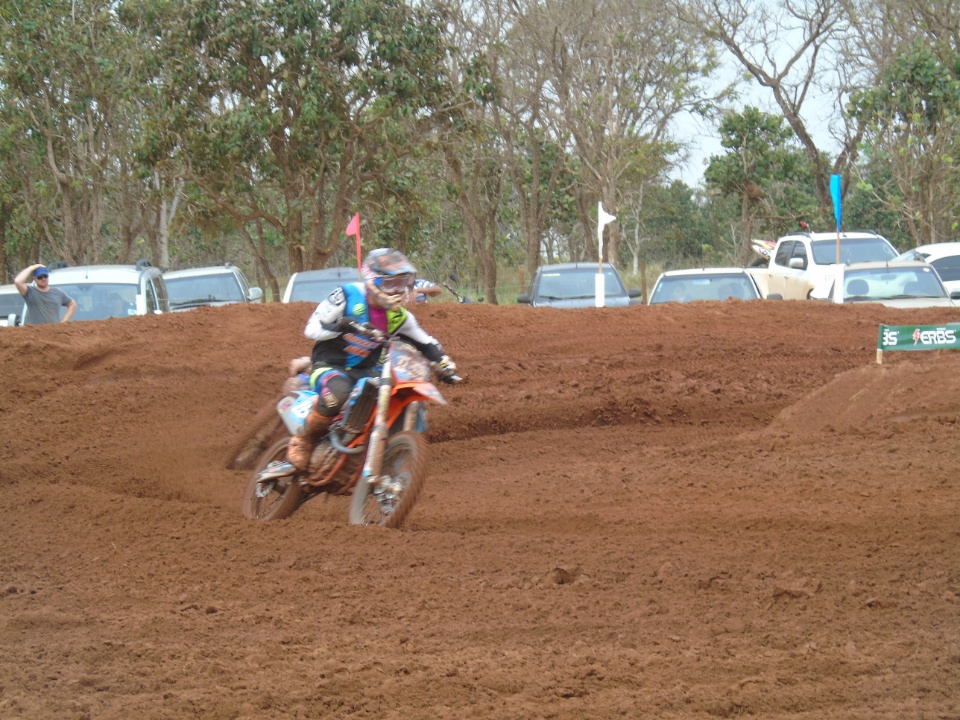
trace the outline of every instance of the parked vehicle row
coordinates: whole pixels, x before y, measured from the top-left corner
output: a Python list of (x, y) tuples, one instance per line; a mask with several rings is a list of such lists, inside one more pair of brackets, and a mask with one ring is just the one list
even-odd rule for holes
[(921, 260), (929, 264), (936, 270), (948, 292), (960, 291), (960, 242), (945, 242), (920, 246), (899, 255), (897, 260)]
[[(763, 255), (769, 259), (763, 267), (670, 271), (661, 275), (651, 294), (650, 304), (736, 297), (743, 299), (807, 299), (834, 300), (835, 283), (841, 286), (840, 303), (877, 302), (890, 307), (907, 308), (954, 306), (960, 299), (960, 242), (926, 245), (899, 255), (886, 238), (868, 230), (837, 233), (798, 232), (780, 238), (773, 247), (766, 243), (759, 243)], [(749, 276), (751, 281), (741, 280), (741, 287), (735, 294), (733, 286), (721, 288), (725, 284), (724, 277), (736, 275)]]
[[(77, 302), (77, 310), (72, 320), (82, 321), (182, 311), (206, 305), (214, 306), (243, 302), (262, 302), (263, 289), (251, 286), (240, 269), (230, 263), (208, 267), (164, 272), (144, 260), (132, 265), (106, 265), (70, 266), (54, 264), (49, 268), (49, 285), (60, 289)], [(13, 284), (0, 287), (0, 326), (20, 325), (30, 322), (23, 298)]]
[[(841, 302), (879, 302), (892, 307), (921, 307), (952, 306), (960, 303), (960, 242), (921, 246), (900, 255), (886, 238), (870, 230), (835, 233), (796, 232), (782, 237), (776, 242), (754, 241), (754, 249), (764, 259), (750, 267), (721, 267), (665, 271), (658, 277), (650, 293), (649, 305), (678, 302), (773, 299), (833, 299), (834, 282), (841, 283)], [(517, 297), (520, 304), (566, 308), (596, 306), (595, 282), (599, 267), (592, 263), (548, 264), (539, 268), (528, 292)], [(605, 306), (641, 304), (640, 291), (626, 290), (615, 268), (604, 263)]]
[[(934, 307), (960, 304), (960, 241), (925, 245), (898, 255), (889, 241), (874, 232), (856, 231), (839, 234), (800, 232), (781, 237), (776, 244), (764, 243), (763, 255), (769, 257), (766, 267), (723, 267), (666, 271), (659, 276), (650, 293), (649, 304), (711, 300), (802, 299), (834, 300), (834, 283), (841, 283), (840, 303), (877, 302), (893, 307)], [(188, 310), (198, 307), (263, 301), (263, 289), (251, 285), (238, 266), (230, 264), (163, 272), (143, 260), (134, 265), (50, 266), (50, 286), (61, 288), (79, 305), (73, 320), (92, 320)], [(597, 263), (563, 263), (540, 266), (527, 292), (517, 298), (518, 303), (538, 307), (575, 308), (596, 306)], [(321, 302), (339, 285), (357, 280), (357, 269), (345, 266), (293, 273), (284, 290), (282, 302)], [(612, 307), (643, 304), (640, 289), (627, 289), (615, 267), (603, 262), (604, 306)], [(25, 304), (14, 284), (0, 286), (0, 328), (28, 323)]]
[(24, 305), (23, 298), (14, 284), (0, 286), (0, 327), (21, 325)]
[[(240, 268), (230, 263), (207, 267), (162, 271), (141, 260), (135, 265), (105, 265), (50, 268), (50, 286), (61, 288), (79, 304), (74, 320), (92, 320), (158, 313), (187, 311), (202, 306), (218, 306), (237, 303), (258, 303), (263, 301), (264, 295), (262, 288), (251, 285)], [(343, 266), (293, 273), (289, 279), (282, 297), (284, 303), (303, 301), (319, 304), (338, 286), (358, 280), (357, 268)], [(0, 326), (24, 324), (27, 320), (25, 304), (14, 284), (0, 286)]]
[(51, 268), (49, 285), (60, 289), (77, 302), (77, 310), (73, 321), (83, 321), (151, 314), (169, 311), (168, 296), (161, 270), (143, 260), (132, 266), (116, 265), (103, 265)]
[(306, 301), (316, 304), (327, 298), (332, 291), (337, 287), (344, 284), (358, 281), (358, 268), (341, 266), (316, 270), (297, 272), (293, 273), (289, 279), (282, 297), (282, 303)]

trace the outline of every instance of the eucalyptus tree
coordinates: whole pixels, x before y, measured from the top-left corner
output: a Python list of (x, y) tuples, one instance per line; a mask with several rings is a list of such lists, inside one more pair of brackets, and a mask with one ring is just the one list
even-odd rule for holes
[(21, 183), (23, 205), (41, 229), (50, 254), (74, 262), (100, 259), (103, 254), (103, 236), (110, 212), (110, 197), (119, 169), (116, 161), (122, 128), (131, 121), (127, 100), (136, 87), (129, 79), (129, 38), (118, 25), (112, 0), (17, 0), (0, 8), (0, 99), (19, 134), (15, 143), (24, 173), (31, 173), (30, 183)]
[[(33, 263), (25, 262), (10, 262), (15, 245), (14, 241), (18, 216), (23, 207), (23, 188), (18, 139), (19, 133), (9, 107), (0, 103), (0, 284), (9, 283), (21, 267)], [(29, 247), (35, 247), (35, 243), (31, 242)]]
[(892, 165), (878, 153), (861, 152), (855, 170), (858, 181), (851, 188), (844, 201), (843, 212), (844, 224), (850, 228), (865, 228), (874, 229), (879, 232), (901, 251), (905, 251), (917, 245), (909, 229), (907, 219), (903, 213), (904, 205), (898, 200), (896, 192), (889, 194), (886, 189), (896, 187), (892, 174)]
[[(854, 38), (846, 5), (840, 0), (673, 0), (678, 16), (709, 38), (722, 44), (738, 66), (762, 87), (769, 91), (776, 105), (804, 148), (810, 165), (814, 190), (820, 206), (821, 222), (828, 223), (833, 216), (833, 204), (829, 176), (838, 172), (848, 178), (864, 128), (841, 113), (848, 95), (868, 81), (865, 77), (851, 72), (838, 51)], [(811, 128), (819, 119), (810, 114), (809, 99), (819, 90), (833, 95), (836, 113), (831, 129), (840, 149), (833, 158), (819, 146)]]
[[(353, 213), (359, 211), (366, 222), (373, 218), (355, 205), (366, 185), (387, 184), (401, 162), (416, 153), (447, 97), (443, 65), (447, 52), (442, 30), (446, 19), (439, 11), (422, 3), (412, 7), (399, 0), (189, 0), (178, 6), (160, 0), (144, 0), (166, 17), (162, 32), (164, 58), (163, 91), (168, 100), (163, 117), (155, 119), (147, 160), (176, 156), (183, 160), (190, 178), (238, 225), (253, 234), (268, 227), (281, 239), (291, 271), (322, 266), (344, 241), (344, 231)], [(266, 263), (256, 241), (250, 247)]]
[(652, 157), (640, 158), (629, 171), (622, 176), (621, 191), (621, 202), (617, 215), (621, 241), (621, 254), (625, 257), (629, 253), (632, 266), (632, 274), (639, 274), (641, 257), (646, 259), (648, 247), (653, 239), (648, 222), (658, 195), (658, 190), (664, 185), (660, 180), (662, 172), (656, 169), (649, 171), (659, 160), (666, 169), (666, 160), (660, 153), (654, 153)]
[[(640, 161), (651, 161), (642, 171), (649, 178), (655, 177), (676, 148), (670, 136), (671, 121), (683, 110), (703, 110), (706, 103), (700, 83), (714, 67), (713, 48), (681, 25), (665, 4), (652, 0), (545, 0), (530, 5), (530, 20), (539, 32), (530, 40), (540, 45), (548, 58), (550, 75), (549, 96), (557, 108), (582, 171), (577, 188), (577, 208), (584, 240), (582, 251), (586, 252), (596, 224), (595, 210), (598, 199), (607, 211), (617, 215), (622, 199), (622, 180)], [(613, 263), (618, 263), (620, 234), (615, 223), (610, 226), (604, 256)]]
[(448, 30), (451, 43), (457, 50), (449, 56), (448, 76), (451, 87), (450, 100), (452, 106), (449, 120), (435, 135), (437, 151), (442, 155), (450, 196), (459, 208), (464, 236), (470, 258), (476, 266), (480, 284), (488, 302), (497, 304), (498, 249), (500, 237), (499, 216), (508, 181), (505, 169), (504, 141), (495, 126), (493, 110), (497, 101), (497, 90), (492, 82), (487, 54), (499, 41), (499, 17), (470, 2), (459, 3)]
[(546, 42), (534, 40), (541, 32), (536, 4), (511, 0), (466, 0), (462, 6), (466, 17), (472, 19), (480, 51), (479, 57), (489, 78), (491, 92), (489, 107), (489, 118), (502, 144), (502, 157), (519, 221), (519, 230), (523, 238), (526, 272), (532, 277), (541, 260), (543, 249), (542, 244), (558, 188), (564, 181), (569, 133), (559, 119), (558, 109), (548, 89), (550, 77)]

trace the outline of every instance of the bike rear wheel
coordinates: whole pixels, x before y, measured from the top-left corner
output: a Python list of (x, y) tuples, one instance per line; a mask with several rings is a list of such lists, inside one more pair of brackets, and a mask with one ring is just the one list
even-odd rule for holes
[(424, 485), (428, 464), (428, 444), (418, 432), (403, 431), (390, 436), (384, 451), (380, 476), (371, 482), (361, 477), (353, 491), (351, 502), (350, 523), (357, 525), (375, 525), (390, 528), (399, 528), (411, 511)]
[(296, 475), (274, 479), (262, 483), (258, 482), (258, 477), (270, 462), (286, 460), (288, 439), (281, 439), (262, 454), (252, 473), (243, 498), (242, 511), (246, 518), (263, 521), (284, 519), (293, 514), (302, 502), (303, 496), (303, 488), (297, 480)]

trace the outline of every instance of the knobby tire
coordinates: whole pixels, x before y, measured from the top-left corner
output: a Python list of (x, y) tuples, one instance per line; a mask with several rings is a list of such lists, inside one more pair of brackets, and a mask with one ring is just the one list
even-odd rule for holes
[(351, 502), (350, 517), (351, 524), (360, 525), (376, 525), (388, 528), (399, 528), (412, 510), (424, 486), (428, 467), (428, 444), (421, 434), (410, 431), (404, 431), (391, 435), (384, 450), (381, 473), (401, 480), (404, 486), (400, 500), (392, 512), (384, 513), (368, 482), (362, 476), (353, 491)]
[(259, 485), (257, 477), (270, 462), (286, 459), (288, 440), (286, 438), (277, 442), (262, 454), (253, 471), (247, 485), (242, 504), (242, 512), (247, 519), (266, 521), (284, 519), (293, 514), (302, 502), (304, 491), (295, 476), (275, 480), (268, 495), (262, 498), (257, 496)]

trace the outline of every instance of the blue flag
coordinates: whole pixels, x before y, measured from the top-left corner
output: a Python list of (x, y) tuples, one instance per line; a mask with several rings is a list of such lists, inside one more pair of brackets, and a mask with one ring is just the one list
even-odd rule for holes
[(841, 189), (841, 177), (838, 173), (831, 176), (830, 188), (833, 201), (836, 220), (837, 231), (840, 232), (842, 225)]

